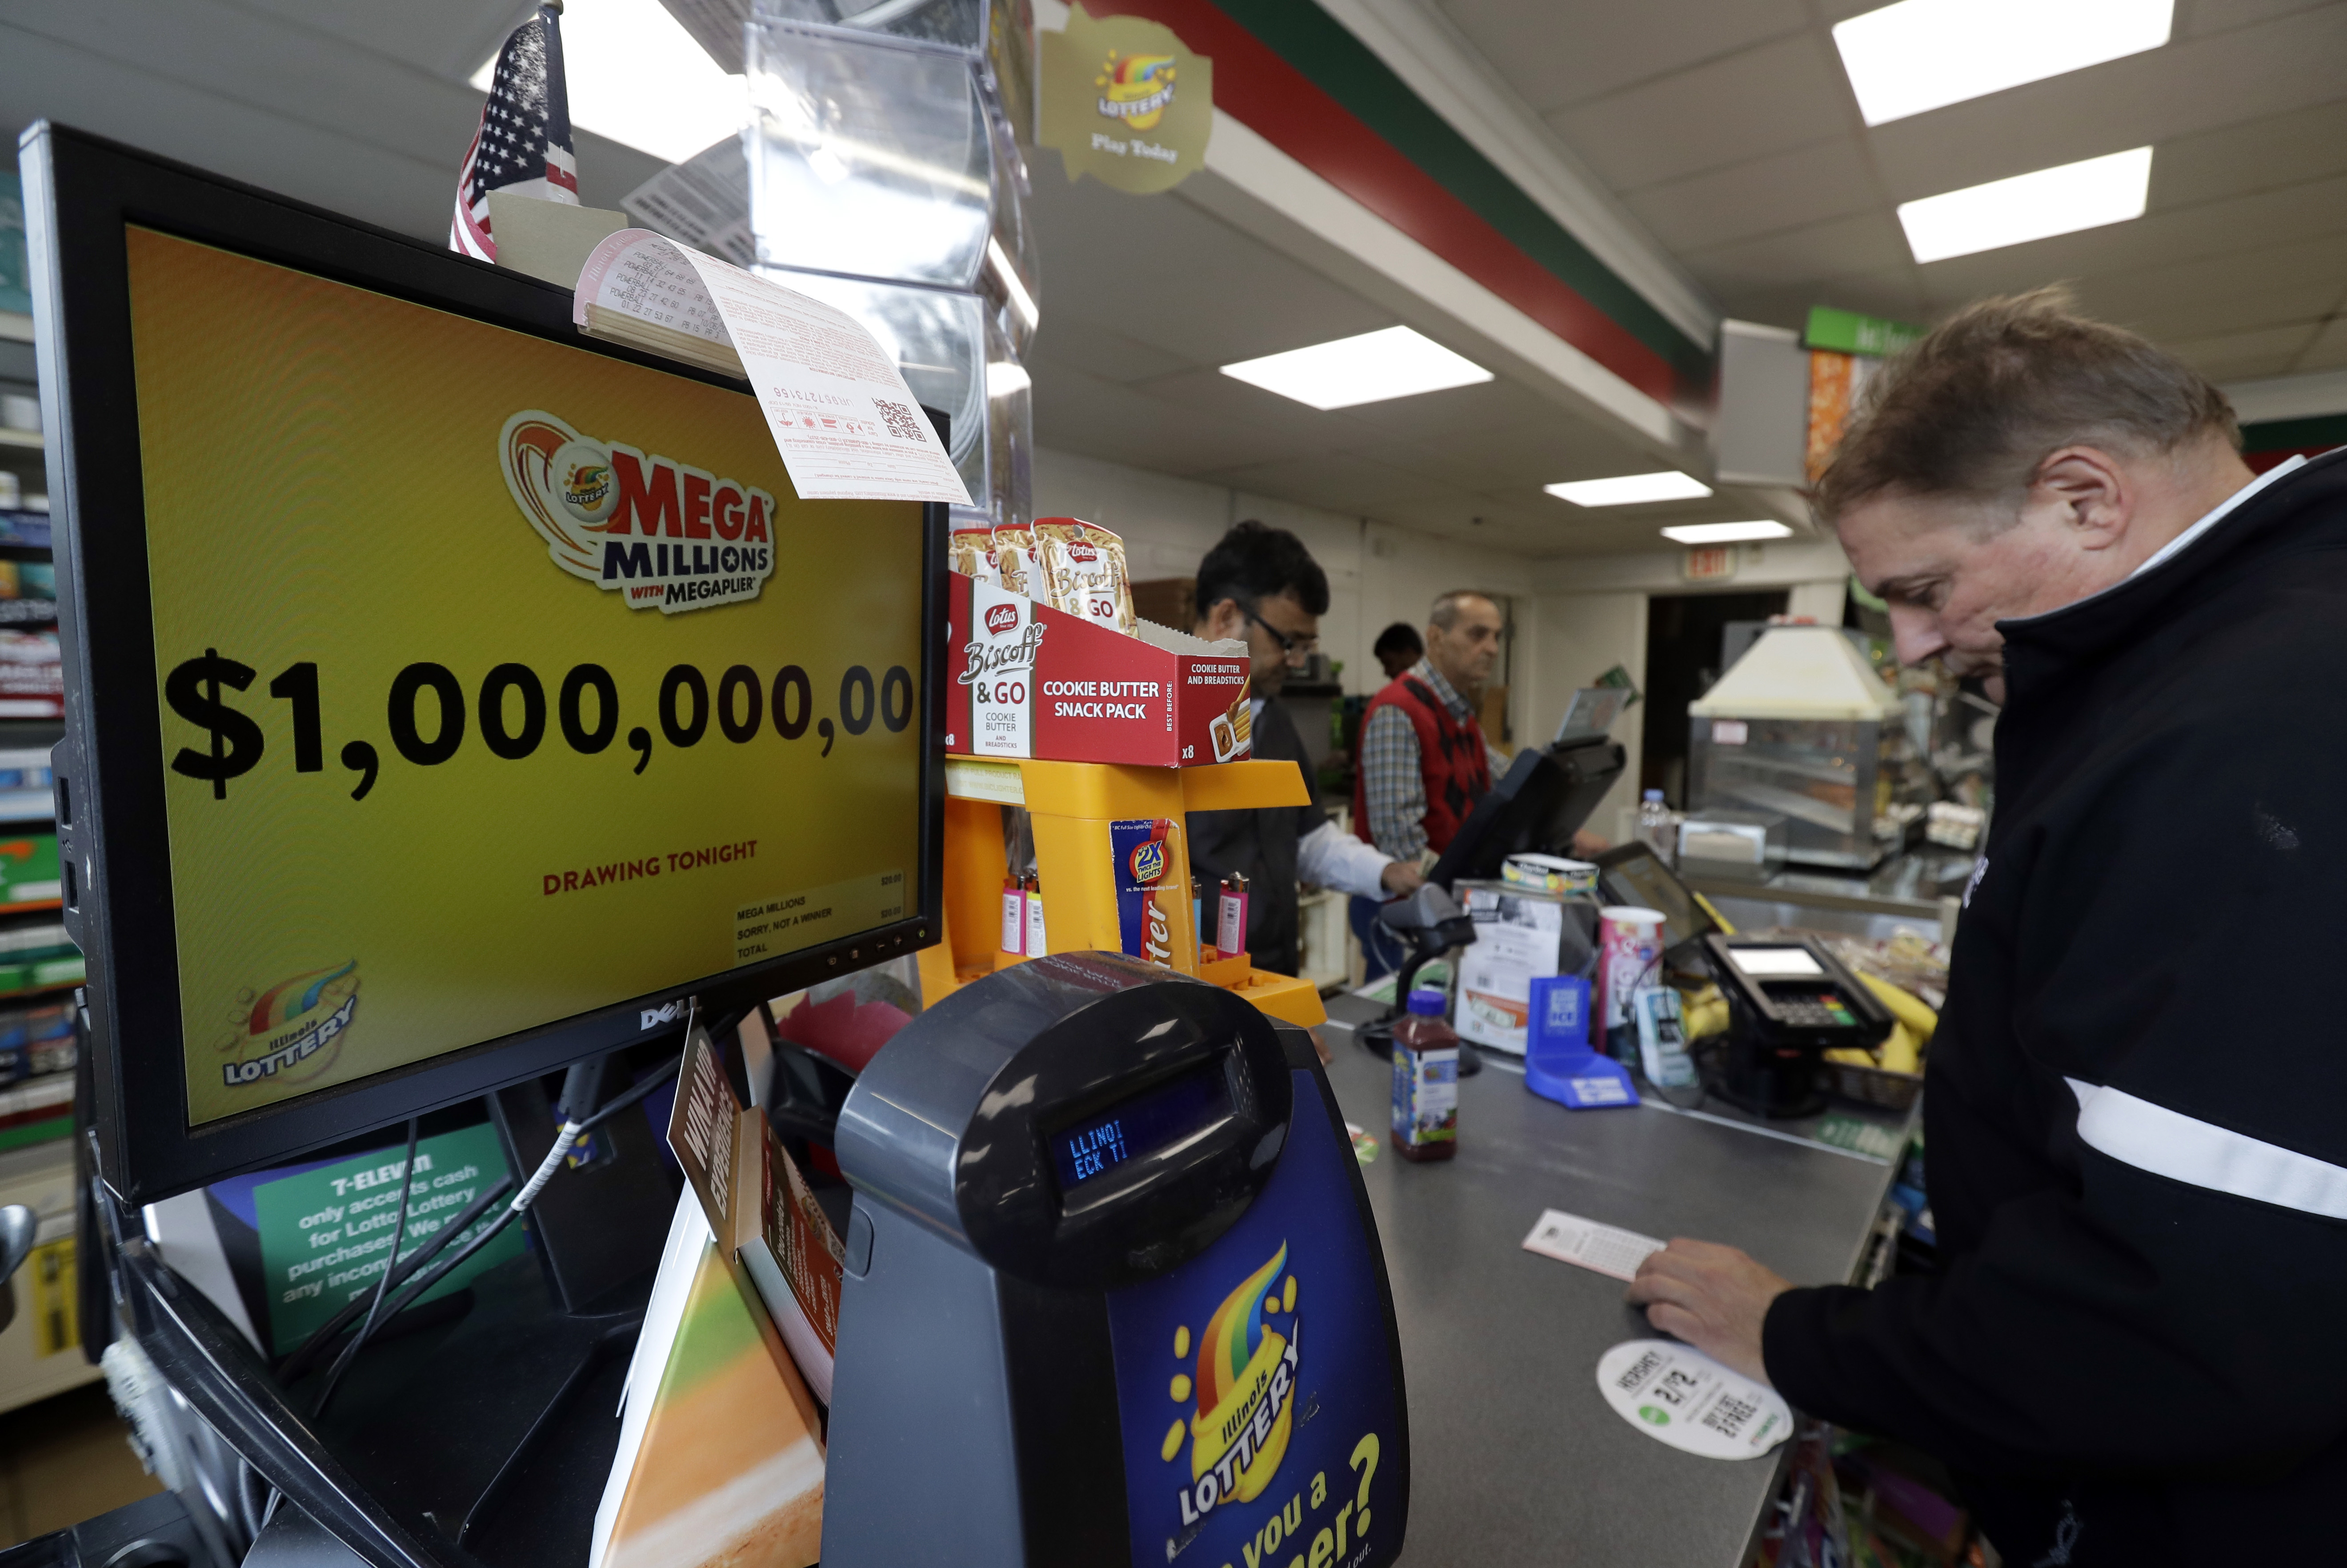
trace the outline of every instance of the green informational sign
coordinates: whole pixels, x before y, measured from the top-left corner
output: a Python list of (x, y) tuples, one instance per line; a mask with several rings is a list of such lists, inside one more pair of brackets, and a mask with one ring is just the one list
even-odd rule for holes
[[(390, 1255), (405, 1165), (404, 1144), (261, 1184), (253, 1193), (273, 1349), (288, 1352), (346, 1304), (374, 1289)], [(495, 1130), (487, 1124), (424, 1139), (419, 1143), (400, 1250), (405, 1254), (427, 1241), (508, 1169)], [(428, 1301), (462, 1288), (483, 1271), (518, 1254), (525, 1245), (520, 1225), (512, 1225), (420, 1298)], [(500, 1206), (493, 1205), (464, 1235), (449, 1243), (442, 1257), (465, 1245), (472, 1234), (495, 1220)]]
[(1816, 306), (1809, 311), (1804, 342), (1807, 348), (1874, 356), (1890, 356), (1917, 341), (1924, 334), (1924, 328), (1829, 307)]
[(26, 220), (19, 177), (13, 173), (0, 173), (0, 313), (28, 314), (31, 309)]

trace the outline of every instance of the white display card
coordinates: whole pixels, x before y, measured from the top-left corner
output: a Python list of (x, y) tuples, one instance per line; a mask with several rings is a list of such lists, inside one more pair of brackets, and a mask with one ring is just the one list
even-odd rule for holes
[(1703, 1457), (1741, 1460), (1764, 1455), (1792, 1435), (1794, 1423), (1788, 1406), (1772, 1389), (1741, 1376), (1689, 1346), (1673, 1340), (1644, 1339), (1616, 1345), (1601, 1357), (1596, 1374), (1600, 1391), (1622, 1418), (1661, 1443)]

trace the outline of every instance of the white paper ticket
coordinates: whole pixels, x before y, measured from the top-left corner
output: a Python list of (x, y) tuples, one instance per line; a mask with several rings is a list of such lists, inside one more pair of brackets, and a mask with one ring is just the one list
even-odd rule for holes
[(1646, 1256), (1667, 1245), (1660, 1240), (1552, 1209), (1545, 1211), (1521, 1245), (1527, 1250), (1627, 1281), (1634, 1278), (1637, 1268)]
[(1772, 1389), (1736, 1373), (1691, 1347), (1670, 1340), (1648, 1339), (1624, 1343), (1605, 1351), (1597, 1367), (1597, 1383), (1607, 1402), (1630, 1423), (1666, 1445), (1705, 1457), (1738, 1460), (1764, 1455), (1793, 1434), (1793, 1419), (1787, 1403)]
[(803, 499), (896, 499), (973, 505), (969, 492), (891, 357), (861, 323), (841, 311), (642, 229), (628, 229), (609, 236), (589, 254), (574, 297), (574, 319), (583, 329), (590, 304), (718, 343), (730, 343), (742, 361), (797, 494)]

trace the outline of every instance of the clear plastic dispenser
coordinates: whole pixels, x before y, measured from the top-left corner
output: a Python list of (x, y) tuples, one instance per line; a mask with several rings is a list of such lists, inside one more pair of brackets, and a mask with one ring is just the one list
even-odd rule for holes
[(856, 315), (896, 356), (913, 393), (950, 416), (949, 453), (979, 506), (998, 523), (1031, 521), (1031, 395), (1022, 359), (1039, 320), (1040, 274), (1029, 216), (1026, 150), (1032, 143), (1032, 15), (1024, 0), (755, 0), (744, 37), (753, 120), (746, 136), (752, 222), (760, 272)]

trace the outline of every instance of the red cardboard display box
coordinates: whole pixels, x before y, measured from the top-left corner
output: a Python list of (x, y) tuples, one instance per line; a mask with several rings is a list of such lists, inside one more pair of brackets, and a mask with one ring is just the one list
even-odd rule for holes
[(1243, 642), (1214, 643), (1144, 621), (1132, 637), (957, 572), (949, 574), (948, 641), (955, 677), (948, 688), (945, 743), (948, 752), (965, 755), (1184, 767), (1239, 760), (1251, 755), (1249, 657)]

